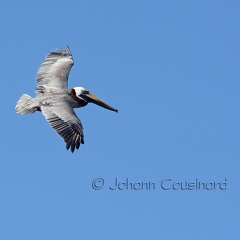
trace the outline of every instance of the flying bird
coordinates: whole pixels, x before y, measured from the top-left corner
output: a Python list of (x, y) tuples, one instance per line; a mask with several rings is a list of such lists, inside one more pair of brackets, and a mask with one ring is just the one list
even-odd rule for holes
[(84, 136), (82, 123), (72, 108), (78, 108), (86, 106), (89, 103), (93, 103), (112, 111), (118, 112), (118, 110), (112, 107), (87, 90), (82, 87), (77, 87), (71, 88), (68, 93), (68, 79), (69, 73), (74, 63), (71, 51), (67, 45), (65, 49), (58, 49), (49, 53), (38, 70), (36, 78), (38, 84), (36, 90), (36, 97), (33, 98), (26, 94), (23, 94), (17, 103), (15, 108), (17, 113), (25, 115), (26, 114), (31, 114), (37, 111), (41, 111), (44, 116), (51, 126), (63, 138), (66, 143), (66, 150), (70, 148), (73, 153), (75, 149), (79, 149), (80, 144), (84, 144)]

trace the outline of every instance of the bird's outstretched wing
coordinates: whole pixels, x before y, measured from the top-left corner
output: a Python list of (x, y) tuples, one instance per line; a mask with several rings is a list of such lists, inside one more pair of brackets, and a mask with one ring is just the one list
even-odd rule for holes
[(36, 91), (37, 94), (40, 94), (45, 92), (45, 91), (49, 92), (56, 90), (59, 92), (62, 91), (67, 91), (68, 85), (68, 78), (70, 70), (74, 63), (71, 52), (68, 46), (66, 46), (66, 49), (58, 49), (54, 51), (49, 53), (44, 61), (38, 70), (36, 77), (38, 84)]
[(80, 143), (84, 144), (84, 140), (83, 127), (80, 120), (79, 119), (76, 115), (73, 109), (66, 103), (61, 103), (61, 104), (54, 106), (43, 106), (41, 107), (42, 113), (51, 126), (51, 127), (55, 129), (58, 134), (63, 138), (66, 143), (66, 145), (67, 151), (71, 146), (71, 150), (73, 153), (76, 147), (77, 150), (80, 146)]

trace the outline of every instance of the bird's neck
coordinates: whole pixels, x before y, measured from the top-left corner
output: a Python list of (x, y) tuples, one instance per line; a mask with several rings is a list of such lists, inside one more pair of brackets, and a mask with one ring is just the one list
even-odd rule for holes
[(82, 99), (76, 96), (76, 92), (72, 87), (69, 92), (70, 96), (76, 101), (79, 103), (79, 107), (83, 107), (87, 105), (88, 103)]

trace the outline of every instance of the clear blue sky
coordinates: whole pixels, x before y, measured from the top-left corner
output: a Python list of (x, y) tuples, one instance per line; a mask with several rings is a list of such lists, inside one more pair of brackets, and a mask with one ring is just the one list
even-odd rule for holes
[[(101, 240), (110, 239), (120, 240), (125, 239), (162, 239), (167, 240), (240, 239), (239, 221), (240, 215), (240, 176), (240, 110), (239, 106), (240, 92), (240, 14), (240, 1), (145, 1), (137, 0), (106, 1), (0, 1), (1, 62), (0, 75), (2, 85), (1, 98), (0, 224), (0, 239), (14, 240), (71, 239)], [(75, 111), (84, 125), (85, 143), (73, 154), (65, 149), (65, 143), (48, 124), (40, 112), (24, 116), (15, 113), (15, 104), (23, 92), (35, 97), (36, 72), (47, 54), (55, 48), (64, 48), (67, 44), (71, 48), (75, 63), (69, 77), (69, 88), (81, 85), (120, 110), (115, 113), (91, 104)], [(92, 189), (92, 181), (97, 178), (104, 178), (104, 187), (99, 190)], [(180, 183), (189, 183), (189, 189), (177, 189)], [(197, 181), (203, 184), (201, 189), (191, 189)], [(116, 180), (121, 183), (117, 189), (111, 190)], [(140, 183), (152, 183), (150, 190)], [(203, 186), (211, 187), (215, 182), (215, 189), (205, 190)], [(131, 189), (131, 182), (139, 190)], [(122, 184), (128, 180), (128, 189)], [(99, 179), (96, 186), (101, 184)]]

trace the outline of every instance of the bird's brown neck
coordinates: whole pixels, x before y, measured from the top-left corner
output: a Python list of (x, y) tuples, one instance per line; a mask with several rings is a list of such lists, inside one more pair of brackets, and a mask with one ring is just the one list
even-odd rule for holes
[(69, 92), (70, 96), (76, 101), (83, 107), (87, 105), (88, 103), (85, 101), (76, 96), (76, 92), (75, 89), (71, 88)]

